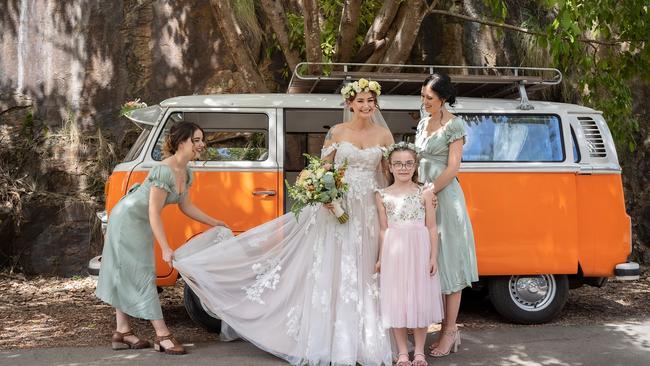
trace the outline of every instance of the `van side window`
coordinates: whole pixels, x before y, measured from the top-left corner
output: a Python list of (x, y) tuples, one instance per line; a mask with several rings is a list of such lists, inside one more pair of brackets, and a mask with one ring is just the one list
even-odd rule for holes
[(573, 127), (572, 126), (570, 127), (572, 138), (573, 152), (574, 158), (574, 162), (577, 163), (581, 161), (581, 157), (580, 152), (578, 148), (578, 145), (576, 135)]
[(564, 148), (559, 117), (555, 115), (531, 115), (465, 114), (461, 116), (465, 119), (467, 134), (466, 143), (464, 147), (462, 160), (466, 162), (561, 162), (565, 160)]
[(150, 133), (153, 127), (149, 125), (144, 125), (142, 130), (130, 149), (123, 160), (123, 162), (129, 162), (135, 160), (140, 154)]
[(162, 160), (162, 146), (164, 139), (174, 122), (187, 121), (196, 123), (204, 129), (206, 149), (199, 160), (204, 161), (263, 161), (268, 158), (269, 136), (269, 120), (267, 115), (263, 113), (206, 112), (174, 112), (169, 117), (160, 136), (157, 141), (152, 156), (154, 160)]

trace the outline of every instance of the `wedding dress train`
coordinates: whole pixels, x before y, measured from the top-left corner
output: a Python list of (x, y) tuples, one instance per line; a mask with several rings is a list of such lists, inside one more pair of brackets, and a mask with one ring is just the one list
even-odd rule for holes
[(174, 265), (208, 310), (218, 316), (240, 336), (262, 349), (297, 365), (359, 364), (366, 365), (391, 365), (392, 359), (389, 333), (381, 324), (378, 300), (378, 279), (373, 269), (378, 256), (378, 221), (373, 190), (378, 187), (377, 172), (382, 156), (381, 147), (359, 148), (346, 141), (329, 147), (336, 150), (334, 165), (348, 163), (345, 179), (350, 188), (343, 200), (343, 205), (351, 219), (343, 225), (324, 207), (309, 206), (297, 218), (292, 214), (287, 214), (234, 237), (227, 228), (216, 227), (193, 239), (175, 252)]

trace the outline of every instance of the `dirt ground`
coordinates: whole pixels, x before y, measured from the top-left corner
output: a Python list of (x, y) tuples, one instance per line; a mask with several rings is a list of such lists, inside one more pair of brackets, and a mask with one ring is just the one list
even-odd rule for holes
[[(0, 349), (66, 346), (81, 346), (108, 345), (114, 325), (114, 316), (111, 308), (94, 297), (95, 281), (92, 277), (59, 278), (46, 277), (26, 278), (20, 275), (0, 273)], [(614, 322), (647, 320), (650, 316), (650, 272), (646, 271), (638, 281), (622, 282), (610, 281), (602, 289), (585, 286), (570, 291), (569, 299), (561, 315), (550, 323), (561, 326), (600, 324)], [(183, 285), (180, 281), (176, 286), (164, 290), (161, 294), (161, 302), (166, 320), (176, 337), (184, 343), (205, 342), (215, 341), (216, 337), (191, 321), (183, 306)], [(482, 328), (515, 327), (520, 325), (509, 324), (499, 316), (486, 298), (471, 298), (467, 296), (463, 301), (459, 322), (464, 328)], [(131, 324), (135, 332), (143, 338), (153, 339), (153, 330), (148, 322), (137, 320)]]

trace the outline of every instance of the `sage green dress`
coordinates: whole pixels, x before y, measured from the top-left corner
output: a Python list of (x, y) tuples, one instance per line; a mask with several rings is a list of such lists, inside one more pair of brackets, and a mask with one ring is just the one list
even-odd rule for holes
[[(442, 294), (451, 294), (471, 285), (472, 282), (478, 281), (478, 275), (473, 232), (463, 192), (457, 178), (454, 178), (447, 186), (437, 193), (438, 205), (436, 211), (439, 236), (439, 248), (438, 263)], [(432, 182), (446, 169), (449, 155), (449, 145), (453, 142), (466, 136), (465, 126), (461, 117), (455, 117), (427, 138), (426, 134), (427, 117), (421, 120), (418, 125), (416, 137), (416, 146), (421, 149), (421, 158), (419, 172), (420, 181), (424, 183)]]
[(178, 203), (187, 192), (192, 182), (192, 172), (187, 168), (186, 186), (181, 195), (176, 192), (175, 175), (168, 165), (160, 164), (153, 167), (143, 183), (134, 185), (129, 191), (115, 206), (110, 214), (106, 233), (96, 294), (101, 300), (133, 317), (151, 320), (163, 319), (161, 308), (157, 291), (153, 243), (154, 239), (149, 220), (149, 193), (152, 185), (167, 191), (165, 205)]

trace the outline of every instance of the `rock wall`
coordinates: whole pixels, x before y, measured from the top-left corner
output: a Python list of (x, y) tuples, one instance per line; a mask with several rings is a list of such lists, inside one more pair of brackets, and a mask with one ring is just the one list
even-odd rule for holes
[[(95, 212), (102, 207), (102, 182), (123, 145), (128, 144), (125, 136), (131, 126), (124, 118), (118, 118), (120, 105), (137, 97), (151, 105), (171, 96), (208, 92), (237, 92), (239, 83), (234, 83), (238, 76), (225, 49), (207, 1), (195, 0), (171, 1), (117, 0), (94, 1), (86, 0), (0, 0), (0, 154), (3, 179), (10, 183), (3, 187), (0, 223), (0, 266), (12, 266), (29, 273), (68, 275), (83, 272), (88, 259), (97, 253)], [(107, 150), (118, 149), (108, 160), (100, 161), (101, 149), (98, 140), (113, 142)]]

